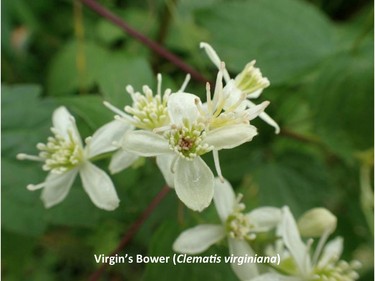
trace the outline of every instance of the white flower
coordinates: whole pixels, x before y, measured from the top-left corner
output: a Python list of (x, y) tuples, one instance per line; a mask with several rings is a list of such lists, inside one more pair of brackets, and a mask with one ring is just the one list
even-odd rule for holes
[[(174, 251), (189, 254), (199, 254), (206, 250), (215, 243), (227, 237), (229, 246), (229, 252), (235, 256), (253, 256), (254, 252), (247, 242), (255, 239), (258, 232), (264, 232), (272, 229), (278, 224), (281, 216), (281, 212), (278, 208), (268, 207), (257, 208), (248, 213), (243, 213), (245, 206), (240, 201), (241, 196), (236, 198), (232, 188), (227, 181), (222, 182), (219, 178), (215, 178), (215, 189), (214, 200), (217, 212), (222, 222), (222, 225), (203, 224), (187, 230), (180, 234), (173, 245)], [(235, 264), (231, 264), (234, 271), (241, 280), (249, 280), (258, 275), (258, 270), (255, 264), (245, 263), (241, 265)]]
[[(168, 101), (167, 109), (171, 124), (163, 128), (154, 130), (154, 132), (142, 130), (134, 131), (127, 133), (124, 139), (124, 149), (136, 154), (146, 157), (157, 156), (157, 162), (167, 182), (171, 187), (175, 187), (178, 197), (190, 208), (194, 210), (201, 211), (209, 205), (213, 196), (214, 177), (210, 169), (200, 156), (210, 151), (214, 151), (233, 148), (251, 140), (257, 133), (256, 128), (248, 124), (238, 124), (222, 127), (214, 130), (208, 131), (206, 127), (204, 118), (199, 111), (200, 99), (196, 96), (192, 94), (179, 92), (170, 95)], [(219, 175), (221, 176), (220, 168), (218, 164), (218, 159), (216, 156), (215, 164)]]
[(109, 210), (113, 210), (118, 207), (119, 201), (116, 191), (110, 178), (106, 173), (91, 163), (90, 160), (100, 154), (112, 151), (118, 147), (112, 145), (113, 141), (119, 138), (118, 132), (123, 132), (130, 128), (129, 126), (117, 121), (113, 121), (102, 127), (90, 138), (88, 138), (86, 147), (83, 147), (81, 138), (76, 126), (74, 118), (65, 107), (59, 107), (54, 111), (52, 119), (53, 126), (51, 130), (54, 136), (48, 138), (47, 144), (40, 143), (36, 146), (40, 151), (39, 156), (35, 156), (23, 154), (18, 154), (17, 158), (21, 160), (25, 159), (39, 161), (43, 162), (43, 170), (50, 171), (45, 181), (39, 184), (33, 185), (28, 185), (28, 190), (34, 190), (43, 188), (41, 198), (46, 208), (52, 207), (65, 199), (72, 185), (77, 174), (79, 173), (82, 181), (83, 187), (94, 204), (101, 209)]
[[(226, 101), (224, 107), (224, 109), (230, 108), (234, 106), (240, 110), (242, 110), (247, 107), (251, 108), (256, 105), (248, 99), (258, 98), (262, 92), (263, 89), (269, 86), (269, 82), (268, 79), (263, 77), (259, 69), (254, 67), (255, 61), (253, 60), (245, 66), (244, 70), (233, 79), (231, 79), (228, 72), (224, 67), (223, 72), (223, 76), (226, 83), (225, 87), (223, 89), (223, 95)], [(202, 42), (200, 45), (206, 52), (211, 61), (215, 64), (218, 69), (223, 69), (221, 60), (215, 51), (209, 44)], [(264, 111), (258, 115), (262, 119), (267, 123), (275, 128), (276, 133), (279, 133), (280, 129), (277, 123), (268, 115)]]
[(228, 85), (223, 88), (223, 76), (226, 72), (224, 63), (222, 62), (217, 75), (213, 97), (211, 99), (211, 91), (209, 82), (206, 86), (206, 91), (207, 101), (202, 108), (199, 107), (201, 113), (205, 118), (210, 130), (230, 125), (239, 124), (247, 124), (263, 112), (269, 104), (268, 100), (256, 106), (247, 107), (246, 99), (246, 95), (241, 93), (237, 97), (235, 94), (228, 92)]
[[(283, 215), (281, 227), (281, 235), (287, 249), (294, 264), (294, 268), (287, 267), (283, 268), (286, 271), (292, 276), (296, 277), (302, 281), (321, 281), (325, 280), (340, 281), (352, 281), (358, 279), (359, 276), (355, 270), (359, 268), (360, 264), (356, 260), (349, 263), (340, 259), (343, 248), (343, 239), (338, 237), (325, 244), (329, 235), (333, 232), (331, 223), (327, 226), (327, 231), (321, 236), (320, 240), (312, 257), (310, 255), (310, 251), (312, 240), (309, 240), (307, 244), (304, 243), (301, 238), (295, 221), (288, 207), (284, 207), (282, 211)], [(290, 261), (285, 263), (290, 265)]]
[[(143, 86), (143, 94), (135, 91), (131, 85), (127, 85), (126, 89), (133, 101), (132, 106), (125, 106), (123, 111), (117, 108), (108, 102), (104, 101), (104, 105), (116, 114), (115, 119), (140, 129), (149, 130), (151, 131), (160, 127), (167, 126), (170, 122), (167, 107), (168, 99), (171, 93), (171, 89), (166, 89), (162, 96), (162, 77), (159, 73), (157, 76), (157, 91), (155, 96), (152, 90), (146, 85)], [(125, 169), (134, 163), (139, 157), (139, 155), (126, 150), (126, 143), (123, 139), (125, 132), (122, 132), (122, 136), (118, 142), (119, 150), (112, 156), (109, 169), (112, 174), (117, 173)], [(187, 75), (185, 80), (178, 92), (183, 92), (190, 79), (190, 75)]]

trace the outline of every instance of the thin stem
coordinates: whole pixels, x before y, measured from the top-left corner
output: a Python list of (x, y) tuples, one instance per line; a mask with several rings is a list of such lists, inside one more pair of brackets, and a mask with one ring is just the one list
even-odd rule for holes
[(76, 63), (79, 85), (79, 90), (80, 94), (84, 94), (84, 83), (86, 72), (86, 62), (84, 46), (84, 28), (83, 24), (82, 3), (77, 0), (73, 0), (74, 23), (74, 27), (75, 35), (77, 40)]
[(190, 73), (192, 77), (198, 81), (206, 83), (208, 80), (186, 63), (177, 56), (170, 52), (154, 41), (139, 32), (130, 26), (124, 21), (120, 18), (102, 6), (94, 0), (81, 0), (82, 3), (101, 16), (105, 18), (126, 32), (131, 36), (145, 45), (158, 54), (171, 62), (185, 72)]
[[(170, 190), (170, 189), (166, 184), (157, 195), (153, 199), (148, 206), (137, 219), (129, 228), (124, 235), (122, 239), (118, 245), (115, 250), (113, 250), (110, 256), (113, 256), (123, 250), (127, 244), (128, 244), (144, 223), (151, 215), (153, 211), (165, 197)], [(100, 276), (104, 272), (108, 265), (107, 263), (103, 263), (101, 267), (90, 276), (89, 281), (95, 281), (99, 280)]]

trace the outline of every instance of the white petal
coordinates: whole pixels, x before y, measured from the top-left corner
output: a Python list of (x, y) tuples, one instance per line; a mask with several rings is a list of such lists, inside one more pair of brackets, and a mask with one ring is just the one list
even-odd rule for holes
[[(233, 79), (229, 80), (223, 89), (223, 94), (225, 102), (224, 107), (225, 110), (229, 109), (229, 108), (237, 103), (241, 99), (243, 95), (241, 90), (237, 88)], [(246, 107), (241, 105), (240, 110), (242, 110)]]
[(199, 112), (196, 102), (201, 103), (201, 102), (198, 96), (188, 93), (174, 93), (169, 96), (168, 101), (168, 111), (171, 123), (179, 126), (183, 125), (183, 119), (189, 120), (190, 123), (194, 123), (197, 119), (200, 113)]
[(295, 220), (290, 211), (288, 207), (283, 207), (282, 212), (282, 218), (281, 231), (282, 237), (286, 246), (293, 257), (301, 273), (310, 272), (311, 263), (307, 248), (301, 239)]
[(173, 169), (172, 165), (175, 161), (176, 155), (168, 154), (164, 154), (166, 155), (160, 155), (156, 157), (156, 163), (160, 170), (163, 175), (166, 182), (169, 187), (174, 188), (174, 174), (172, 170)]
[(201, 211), (209, 205), (213, 197), (214, 189), (214, 177), (212, 172), (206, 164), (200, 157), (196, 157), (196, 158), (190, 161), (181, 158), (177, 159), (174, 185), (176, 190), (177, 195), (184, 204), (192, 210)]
[[(243, 256), (243, 257), (248, 256), (254, 256), (255, 254), (251, 247), (249, 245), (246, 241), (232, 238), (228, 238), (229, 248), (229, 253), (234, 255), (238, 257)], [(236, 264), (238, 263), (231, 263), (231, 266), (233, 270), (240, 280), (247, 280), (255, 277), (258, 276), (258, 272), (257, 265), (254, 263), (244, 263), (241, 265)]]
[(102, 209), (109, 210), (113, 210), (117, 208), (119, 204), (119, 199), (116, 192), (115, 188), (109, 176), (105, 172), (89, 162), (85, 162), (82, 166), (80, 170), (80, 174), (84, 189), (89, 196), (92, 202), (98, 207)]
[[(221, 60), (214, 49), (213, 50), (212, 46), (207, 43), (203, 42), (200, 43), (200, 48), (203, 48), (210, 59), (219, 70), (221, 67)], [(224, 73), (223, 71), (225, 81), (228, 82), (230, 79), (229, 75), (226, 69), (224, 69)]]
[(59, 203), (64, 200), (68, 193), (73, 183), (78, 171), (77, 169), (72, 169), (62, 174), (58, 174), (50, 173), (49, 174), (46, 179), (43, 191), (42, 190), (41, 198), (46, 208), (49, 208)]
[(338, 237), (334, 239), (327, 243), (323, 250), (321, 258), (320, 258), (318, 266), (320, 267), (324, 267), (332, 258), (338, 258), (341, 256), (343, 249), (343, 239), (342, 237)]
[(124, 138), (123, 145), (123, 149), (134, 153), (141, 156), (148, 157), (160, 155), (166, 153), (172, 153), (172, 151), (169, 147), (168, 141), (161, 136), (149, 131), (138, 130), (136, 131), (131, 131), (126, 134)]
[(263, 90), (264, 89), (259, 89), (247, 95), (247, 98), (254, 99), (258, 98), (261, 94)]
[(252, 120), (260, 115), (265, 109), (269, 104), (269, 102), (267, 101), (265, 101), (260, 104), (250, 108), (246, 110), (246, 111), (248, 115), (248, 119), (251, 120)]
[[(268, 124), (274, 127), (275, 128), (275, 132), (277, 135), (280, 131), (280, 128), (278, 124), (267, 114), (264, 112), (263, 112), (259, 114), (259, 118), (260, 118)], [(255, 104), (248, 100), (247, 99), (247, 103), (252, 106), (256, 106)]]
[(204, 141), (206, 143), (213, 146), (216, 150), (225, 149), (230, 149), (238, 146), (246, 142), (251, 141), (253, 137), (257, 135), (257, 130), (254, 126), (245, 124), (237, 124), (235, 125), (225, 126), (208, 132)]
[(173, 245), (173, 250), (180, 253), (193, 254), (198, 254), (203, 252), (209, 248), (213, 244), (221, 240), (225, 237), (225, 232), (223, 226), (219, 225), (213, 225), (205, 224), (203, 225), (199, 225), (195, 227), (182, 232), (176, 240)]
[(109, 165), (109, 169), (112, 175), (113, 174), (117, 173), (127, 168), (133, 164), (139, 157), (138, 155), (131, 152), (125, 151), (121, 149), (113, 154), (111, 161)]
[(82, 141), (79, 133), (75, 123), (75, 119), (74, 118), (64, 106), (62, 106), (58, 108), (53, 112), (52, 121), (54, 129), (56, 129), (60, 135), (67, 139), (69, 138), (69, 134), (68, 133), (70, 132), (77, 143), (80, 143), (81, 147), (82, 145)]
[(91, 158), (97, 155), (108, 152), (118, 149), (118, 146), (114, 145), (114, 142), (119, 142), (124, 135), (131, 127), (131, 126), (119, 120), (115, 120), (108, 123), (101, 127), (94, 133), (92, 137), (89, 141), (85, 149), (86, 149), (88, 158)]
[(270, 230), (278, 225), (281, 221), (282, 216), (281, 215), (281, 211), (279, 208), (271, 207), (261, 207), (256, 209), (255, 209), (246, 215), (250, 222), (250, 223), (254, 224), (256, 229), (253, 230), (255, 231), (259, 231), (261, 232)]
[(225, 179), (223, 183), (219, 178), (215, 178), (214, 187), (214, 201), (216, 209), (220, 218), (222, 222), (226, 221), (228, 216), (232, 213), (236, 202), (235, 194), (230, 183), (226, 180)]

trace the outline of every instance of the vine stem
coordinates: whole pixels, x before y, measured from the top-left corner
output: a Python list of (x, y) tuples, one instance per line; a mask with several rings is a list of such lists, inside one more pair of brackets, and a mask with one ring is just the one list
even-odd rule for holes
[[(126, 232), (116, 248), (112, 252), (109, 256), (113, 256), (119, 253), (131, 240), (138, 231), (145, 221), (149, 218), (153, 211), (165, 197), (170, 190), (170, 189), (166, 184), (157, 195), (153, 199), (147, 207), (137, 219), (129, 228)], [(108, 266), (108, 263), (104, 263), (90, 276), (89, 281), (97, 281)]]
[(168, 60), (175, 65), (185, 72), (190, 73), (191, 77), (199, 81), (205, 83), (209, 81), (198, 72), (178, 57), (157, 43), (146, 36), (142, 34), (133, 28), (120, 18), (105, 8), (94, 0), (79, 0), (86, 6), (98, 14), (114, 24), (126, 32), (131, 36), (148, 47), (156, 53)]

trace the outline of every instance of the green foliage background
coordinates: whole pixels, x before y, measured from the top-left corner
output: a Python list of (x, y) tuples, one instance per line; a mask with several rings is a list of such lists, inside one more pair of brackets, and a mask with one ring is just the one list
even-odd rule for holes
[[(104, 0), (100, 2), (135, 28), (182, 58), (209, 79), (215, 80), (216, 71), (199, 47), (200, 40), (211, 43), (234, 75), (250, 60), (255, 59), (263, 74), (271, 80), (271, 86), (264, 91), (261, 99), (272, 101), (267, 111), (282, 127), (281, 135), (275, 135), (273, 129), (259, 120), (253, 121), (260, 133), (253, 142), (221, 154), (222, 171), (235, 188), (243, 193), (248, 209), (265, 205), (278, 206), (289, 205), (297, 217), (309, 208), (323, 205), (338, 216), (338, 228), (334, 234), (345, 238), (344, 259), (356, 258), (363, 262), (360, 280), (373, 280), (373, 197), (366, 206), (360, 183), (360, 170), (368, 168), (373, 170), (374, 103), (373, 88), (373, 1), (240, 0), (232, 1), (206, 0), (180, 0), (136, 1)], [(108, 254), (114, 249), (129, 226), (145, 208), (164, 184), (163, 180), (153, 161), (146, 161), (113, 177), (122, 204), (115, 212), (105, 212), (94, 207), (77, 180), (66, 200), (52, 209), (45, 210), (37, 192), (26, 191), (26, 184), (42, 182), (45, 176), (37, 164), (17, 161), (15, 155), (21, 152), (36, 154), (35, 144), (45, 140), (49, 134), (51, 112), (59, 105), (65, 105), (76, 117), (84, 137), (89, 136), (101, 125), (113, 119), (112, 114), (101, 104), (104, 99), (122, 108), (131, 99), (125, 92), (125, 85), (131, 84), (137, 89), (146, 84), (155, 87), (155, 73), (162, 72), (164, 85), (176, 90), (184, 79), (184, 73), (84, 6), (67, 1), (49, 1), (3, 0), (2, 5), (2, 238), (2, 277), (6, 280), (84, 280), (100, 266), (95, 263), (94, 254)], [(170, 255), (172, 242), (182, 230), (199, 223), (218, 220), (212, 206), (199, 215), (181, 206), (171, 191), (122, 253), (152, 255)], [(112, 266), (103, 275), (103, 280), (155, 280), (159, 275), (168, 280), (218, 280), (237, 280), (228, 265), (155, 265), (128, 264)], [(203, 83), (192, 81), (186, 89), (204, 97), (205, 91)], [(226, 245), (217, 245), (203, 255), (227, 254)], [(75, 32), (77, 28), (84, 30), (84, 37)], [(84, 60), (84, 66), (77, 64), (77, 60)]]

